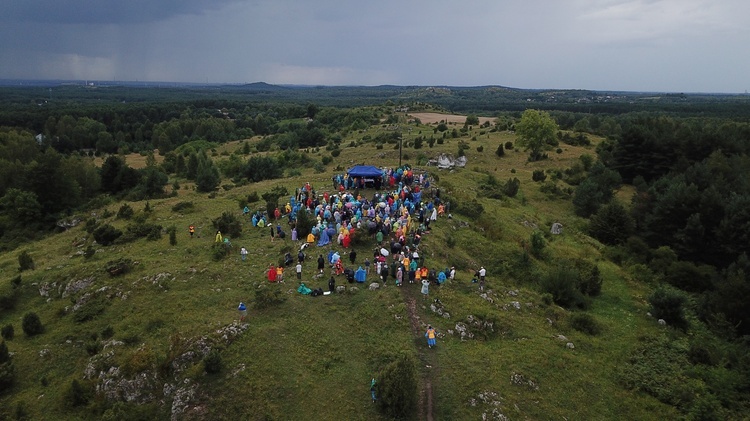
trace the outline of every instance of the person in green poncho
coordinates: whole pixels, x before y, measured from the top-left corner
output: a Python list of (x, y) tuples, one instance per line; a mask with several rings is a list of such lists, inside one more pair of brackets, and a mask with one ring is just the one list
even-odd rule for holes
[(376, 240), (379, 246), (380, 244), (381, 246), (383, 239), (383, 235), (382, 231), (378, 231), (376, 234)]

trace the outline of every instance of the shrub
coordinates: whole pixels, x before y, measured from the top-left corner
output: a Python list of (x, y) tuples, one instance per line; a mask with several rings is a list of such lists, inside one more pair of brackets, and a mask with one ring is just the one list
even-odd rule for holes
[(331, 156), (334, 157), (338, 157), (340, 155), (341, 151), (340, 149), (335, 149), (331, 151)]
[(539, 258), (543, 257), (543, 253), (546, 243), (543, 232), (536, 230), (530, 236), (531, 253), (536, 257)]
[(532, 180), (536, 182), (542, 182), (546, 180), (547, 176), (543, 170), (534, 170), (532, 176)]
[(130, 259), (124, 258), (118, 258), (120, 259), (108, 261), (103, 269), (112, 277), (119, 276), (128, 273), (132, 268), (134, 262)]
[(505, 155), (505, 151), (502, 144), (500, 144), (496, 150), (495, 153), (498, 157), (502, 157)]
[(119, 230), (109, 224), (105, 224), (100, 226), (93, 231), (93, 235), (96, 242), (104, 246), (110, 245), (111, 244), (120, 237), (123, 233)]
[(418, 396), (416, 363), (413, 357), (407, 354), (401, 354), (397, 359), (389, 364), (380, 371), (377, 385), (378, 407), (386, 416), (394, 418), (409, 418), (415, 410)]
[(211, 250), (211, 256), (214, 261), (219, 261), (223, 259), (229, 255), (230, 249), (228, 246), (223, 243), (213, 243)]
[(333, 161), (333, 157), (329, 156), (324, 156), (320, 158), (322, 159), (321, 160), (323, 165), (327, 165)]
[(12, 324), (8, 324), (4, 326), (3, 327), (1, 331), (0, 329), (0, 334), (4, 340), (12, 340), (14, 336), (14, 328)]
[(221, 356), (218, 350), (213, 349), (204, 357), (203, 362), (204, 368), (206, 373), (213, 374), (219, 373), (221, 370), (223, 365)]
[(585, 297), (577, 288), (578, 274), (574, 269), (566, 266), (562, 266), (550, 270), (540, 281), (540, 286), (543, 292), (551, 294), (554, 302), (562, 307), (571, 308), (587, 308), (587, 303)]
[(96, 251), (92, 245), (88, 245), (84, 251), (83, 255), (85, 259), (89, 259), (95, 255)]
[(76, 379), (75, 378), (63, 393), (63, 404), (67, 407), (77, 407), (87, 405), (91, 397), (91, 389), (85, 384), (83, 384)]
[(119, 209), (117, 213), (117, 219), (129, 219), (134, 215), (134, 211), (132, 207), (125, 203)]
[(17, 303), (19, 294), (17, 289), (13, 289), (4, 293), (0, 293), (0, 310), (11, 310), (15, 308)]
[(23, 316), (22, 323), (22, 328), (24, 332), (27, 336), (33, 336), (42, 333), (44, 329), (40, 319), (36, 313), (32, 312), (28, 312)]
[(257, 191), (254, 191), (248, 195), (247, 198), (247, 202), (252, 204), (253, 203), (257, 202), (261, 199), (260, 198)]
[(574, 313), (570, 321), (570, 325), (576, 330), (593, 336), (597, 335), (601, 333), (601, 326), (590, 314), (586, 313)]
[(121, 242), (127, 242), (134, 241), (140, 238), (145, 238), (150, 241), (154, 241), (160, 239), (163, 226), (155, 224), (142, 222), (144, 223), (134, 223), (127, 226), (126, 231), (122, 238)]
[(503, 189), (503, 193), (507, 196), (512, 198), (517, 195), (520, 188), (520, 180), (515, 177), (510, 179), (504, 184)]
[(455, 247), (456, 243), (456, 239), (451, 235), (446, 238), (446, 246), (451, 249)]
[(172, 211), (175, 212), (181, 212), (186, 213), (186, 211), (190, 211), (193, 210), (194, 206), (193, 202), (187, 201), (182, 201), (172, 206)]
[(685, 318), (683, 306), (687, 300), (684, 294), (676, 290), (660, 287), (651, 294), (648, 299), (651, 306), (653, 316), (657, 319), (664, 319), (670, 325), (683, 330), (687, 328), (687, 321)]
[(512, 150), (514, 146), (513, 147), (513, 142), (509, 141), (508, 140), (505, 144), (505, 149), (510, 150)]
[(264, 309), (276, 305), (280, 304), (286, 301), (286, 297), (282, 294), (280, 290), (276, 288), (264, 287), (255, 289), (255, 307), (259, 309)]
[[(481, 152), (479, 153), (483, 152), (483, 148), (484, 149), (482, 145), (481, 145), (476, 148), (477, 152)], [(473, 140), (475, 140), (474, 138)]]
[(169, 235), (169, 242), (171, 246), (176, 246), (177, 244), (177, 231), (176, 226), (173, 225), (166, 229)]
[(80, 323), (94, 319), (97, 316), (105, 311), (106, 307), (106, 301), (101, 297), (97, 297), (99, 298), (92, 299), (88, 301), (82, 305), (73, 313), (72, 318), (75, 322)]
[(598, 296), (601, 292), (602, 280), (598, 266), (594, 263), (581, 259), (575, 261), (574, 266), (578, 273), (578, 288), (581, 293), (590, 296)]
[(240, 220), (233, 214), (229, 212), (223, 212), (221, 216), (217, 218), (215, 218), (212, 222), (214, 228), (221, 231), (225, 235), (227, 235), (231, 238), (236, 238), (240, 237), (242, 230), (242, 224)]
[(101, 338), (105, 340), (110, 339), (114, 334), (114, 330), (112, 326), (108, 325), (102, 330), (101, 334)]
[(32, 270), (36, 267), (33, 259), (28, 251), (24, 250), (21, 254), (18, 255), (19, 271)]
[(13, 385), (15, 378), (15, 369), (10, 354), (4, 341), (0, 341), (0, 393), (8, 389)]

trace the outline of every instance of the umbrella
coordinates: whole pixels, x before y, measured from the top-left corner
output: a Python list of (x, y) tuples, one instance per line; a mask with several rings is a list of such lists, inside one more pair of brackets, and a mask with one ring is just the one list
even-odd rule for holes
[(380, 251), (381, 255), (383, 256), (387, 256), (391, 253), (389, 251), (384, 248), (381, 248)]

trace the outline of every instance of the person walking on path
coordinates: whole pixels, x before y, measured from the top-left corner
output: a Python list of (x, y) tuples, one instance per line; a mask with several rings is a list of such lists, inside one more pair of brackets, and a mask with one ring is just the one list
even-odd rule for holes
[(246, 261), (247, 256), (248, 252), (246, 248), (244, 247), (242, 247), (240, 251), (241, 257), (241, 259), (243, 262)]
[(333, 293), (335, 289), (335, 280), (334, 276), (331, 276), (328, 283), (328, 287), (330, 292)]
[(436, 332), (434, 328), (430, 325), (428, 325), (427, 332), (426, 330), (425, 336), (427, 339), (428, 347), (431, 348), (436, 345)]
[(422, 293), (423, 294), (423, 298), (426, 299), (428, 295), (430, 282), (428, 279), (423, 278), (421, 282), (422, 282), (421, 294)]
[(240, 316), (240, 320), (241, 322), (244, 321), (247, 315), (247, 310), (246, 306), (244, 302), (240, 302), (238, 308), (238, 309)]

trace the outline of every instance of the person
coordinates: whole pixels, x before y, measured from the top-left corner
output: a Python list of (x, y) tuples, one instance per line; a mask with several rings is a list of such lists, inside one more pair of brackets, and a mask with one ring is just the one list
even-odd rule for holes
[(238, 308), (238, 309), (240, 316), (240, 320), (241, 322), (244, 321), (247, 315), (247, 310), (246, 306), (244, 302), (240, 302)]
[(276, 269), (277, 274), (276, 278), (278, 282), (283, 283), (283, 273), (284, 269), (283, 265), (279, 265)]
[(369, 258), (366, 257), (364, 263), (367, 275), (368, 274), (370, 273), (370, 264)]
[(449, 279), (454, 280), (455, 278), (456, 271), (454, 266), (453, 265), (450, 269), (449, 274)]
[(220, 230), (217, 230), (217, 232), (215, 238), (215, 243), (222, 243), (223, 241), (223, 237)]
[(274, 228), (272, 224), (269, 224), (270, 230), (271, 241), (273, 242), (275, 238), (275, 232)]
[(269, 267), (267, 274), (268, 280), (270, 282), (276, 282), (277, 272), (275, 267), (272, 263)]
[(372, 402), (374, 403), (376, 400), (376, 382), (375, 378), (372, 378), (371, 382), (370, 387)]
[(193, 237), (195, 232), (195, 228), (194, 225), (190, 225), (189, 228), (189, 233), (191, 240)]
[(296, 268), (297, 279), (300, 280), (301, 280), (302, 272), (302, 263), (300, 262), (297, 263)]
[(328, 287), (330, 292), (333, 293), (335, 289), (335, 280), (334, 276), (331, 276), (328, 283)]
[(303, 263), (305, 259), (305, 255), (303, 251), (301, 249), (298, 253), (298, 259), (299, 263)]
[(399, 266), (397, 270), (395, 278), (396, 278), (396, 286), (401, 286), (403, 281), (403, 272), (400, 266)]
[(317, 260), (317, 268), (319, 272), (319, 273), (323, 273), (323, 272), (325, 265), (325, 261), (321, 254), (320, 254)]
[(241, 255), (241, 259), (243, 262), (246, 261), (247, 256), (248, 252), (246, 248), (245, 247), (241, 247), (240, 253)]
[(482, 266), (478, 272), (479, 276), (479, 286), (480, 292), (484, 290), (485, 283), (486, 269)]
[(426, 330), (425, 336), (427, 339), (428, 347), (431, 348), (436, 345), (436, 332), (434, 328), (430, 325), (428, 325), (427, 332)]
[(421, 293), (423, 294), (423, 298), (426, 299), (427, 295), (428, 297), (430, 281), (428, 279), (424, 278), (421, 280), (422, 284)]
[(354, 264), (356, 260), (357, 254), (355, 250), (353, 250), (349, 253), (349, 257), (351, 264)]

